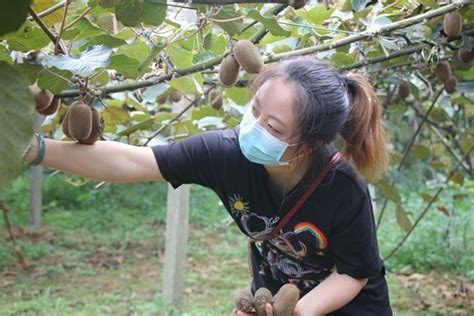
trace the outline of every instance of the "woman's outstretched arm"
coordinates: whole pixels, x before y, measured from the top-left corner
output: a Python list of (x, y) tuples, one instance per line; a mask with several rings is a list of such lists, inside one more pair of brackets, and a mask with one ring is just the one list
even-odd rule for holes
[[(41, 163), (42, 166), (60, 170), (69, 173), (93, 179), (104, 180), (110, 182), (130, 182), (153, 181), (162, 181), (163, 179), (151, 148), (147, 147), (134, 146), (113, 141), (98, 141), (91, 145), (87, 145), (69, 141), (62, 141), (49, 139), (45, 139), (45, 150), (44, 157)], [(39, 147), (35, 136), (32, 141), (33, 146), (23, 158), (30, 163), (36, 156)]]

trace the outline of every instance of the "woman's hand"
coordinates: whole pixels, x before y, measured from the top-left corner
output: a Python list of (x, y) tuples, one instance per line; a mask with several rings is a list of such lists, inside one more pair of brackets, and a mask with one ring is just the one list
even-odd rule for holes
[[(256, 314), (254, 313), (247, 313), (234, 309), (233, 313), (239, 316), (252, 316)], [(267, 303), (266, 306), (266, 312), (267, 316), (273, 316), (273, 308), (271, 304)], [(299, 311), (298, 304), (295, 308), (295, 309), (293, 312), (293, 316), (300, 316), (307, 315), (311, 315), (311, 313), (305, 314), (304, 313)]]

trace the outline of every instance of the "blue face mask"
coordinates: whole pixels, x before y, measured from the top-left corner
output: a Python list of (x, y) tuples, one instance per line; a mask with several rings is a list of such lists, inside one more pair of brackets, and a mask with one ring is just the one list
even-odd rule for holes
[(241, 151), (246, 158), (252, 162), (267, 165), (288, 165), (291, 160), (298, 158), (298, 156), (288, 161), (281, 162), (280, 159), (283, 154), (288, 147), (298, 145), (296, 144), (289, 144), (280, 140), (272, 135), (263, 127), (257, 123), (256, 119), (253, 115), (250, 107), (244, 115), (240, 124), (239, 143)]

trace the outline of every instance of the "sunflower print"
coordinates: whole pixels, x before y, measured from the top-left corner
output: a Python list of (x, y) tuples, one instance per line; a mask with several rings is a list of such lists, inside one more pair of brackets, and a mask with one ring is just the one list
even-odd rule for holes
[(249, 203), (244, 201), (242, 197), (237, 194), (232, 195), (234, 196), (229, 196), (228, 199), (230, 207), (231, 210), (234, 215), (240, 214), (244, 214), (248, 212), (249, 212)]

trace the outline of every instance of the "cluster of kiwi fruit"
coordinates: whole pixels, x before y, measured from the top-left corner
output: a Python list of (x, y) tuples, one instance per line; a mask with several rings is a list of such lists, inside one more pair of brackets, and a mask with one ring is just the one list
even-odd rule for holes
[(30, 86), (30, 90), (34, 96), (35, 100), (35, 108), (37, 112), (43, 115), (50, 115), (55, 113), (58, 109), (61, 103), (61, 99), (55, 96), (49, 91), (40, 89), (35, 85)]
[(84, 144), (93, 144), (99, 139), (102, 134), (104, 126), (104, 121), (99, 112), (88, 104), (82, 100), (78, 100), (70, 105), (64, 117), (62, 128), (64, 134), (70, 138)]
[(453, 93), (456, 89), (457, 83), (458, 83), (457, 79), (453, 74), (451, 68), (451, 67), (448, 61), (440, 61), (437, 65), (435, 69), (435, 77), (444, 83), (445, 90), (450, 94)]
[(299, 299), (300, 293), (298, 288), (292, 284), (284, 284), (273, 298), (271, 291), (264, 287), (259, 288), (253, 296), (250, 290), (238, 290), (234, 295), (234, 303), (236, 308), (240, 311), (248, 313), (256, 313), (257, 316), (266, 316), (266, 303), (272, 304), (273, 310), (273, 315), (278, 316), (291, 316)]
[(225, 86), (232, 86), (237, 82), (240, 68), (241, 66), (248, 74), (255, 74), (261, 71), (264, 65), (262, 57), (253, 43), (248, 40), (239, 40), (234, 45), (232, 49), (232, 53), (226, 56), (221, 63), (219, 70), (219, 81)]

